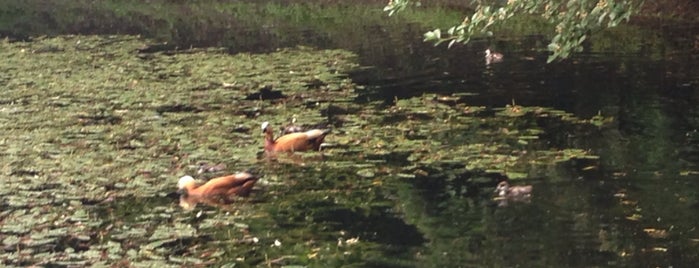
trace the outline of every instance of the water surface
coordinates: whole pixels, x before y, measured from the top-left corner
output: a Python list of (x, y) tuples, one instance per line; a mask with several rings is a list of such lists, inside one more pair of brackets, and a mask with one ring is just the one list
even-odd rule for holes
[[(179, 264), (205, 260), (242, 266), (283, 265), (390, 267), (609, 266), (686, 266), (697, 261), (697, 180), (699, 176), (699, 81), (697, 48), (687, 44), (699, 27), (683, 25), (664, 25), (678, 30), (645, 47), (620, 52), (594, 48), (565, 61), (546, 65), (541, 36), (516, 36), (503, 41), (481, 38), (468, 45), (448, 49), (421, 43), (420, 36), (426, 27), (411, 22), (398, 26), (380, 19), (353, 23), (353, 30), (341, 35), (320, 26), (337, 27), (330, 15), (314, 19), (315, 24), (244, 21), (227, 31), (215, 21), (231, 22), (224, 17), (213, 16), (210, 23), (179, 19), (167, 35), (157, 29), (166, 22), (142, 17), (131, 22), (149, 22), (137, 27), (123, 28), (115, 21), (70, 27), (67, 33), (142, 34), (181, 47), (222, 47), (232, 55), (265, 53), (299, 45), (322, 49), (344, 49), (355, 53), (360, 66), (329, 80), (338, 85), (343, 78), (357, 85), (350, 94), (332, 98), (315, 95), (284, 106), (256, 90), (264, 87), (264, 81), (243, 94), (214, 85), (190, 90), (189, 85), (173, 83), (173, 94), (142, 97), (139, 92), (116, 91), (103, 99), (66, 95), (59, 89), (49, 93), (51, 109), (32, 108), (31, 103), (43, 103), (44, 95), (29, 93), (3, 100), (3, 121), (10, 122), (14, 113), (35, 113), (35, 121), (18, 122), (15, 132), (26, 136), (4, 138), (5, 147), (22, 139), (43, 141), (31, 148), (8, 150), (4, 157), (16, 160), (4, 166), (6, 180), (12, 184), (28, 180), (47, 180), (40, 188), (24, 187), (19, 195), (3, 194), (3, 255), (8, 265), (41, 264), (41, 255), (30, 258), (32, 253), (65, 252), (67, 260), (48, 259), (47, 264), (92, 264), (90, 255), (100, 251), (102, 263)], [(409, 152), (352, 145), (356, 138), (374, 130), (360, 130), (353, 116), (371, 118), (412, 101), (430, 96), (458, 96), (446, 106), (466, 105), (491, 109), (512, 105), (552, 107), (585, 119), (600, 114), (614, 120), (600, 128), (540, 117), (522, 119), (513, 124), (534, 125), (542, 130), (539, 141), (521, 149), (580, 148), (598, 156), (600, 160), (576, 159), (559, 164), (535, 165), (513, 184), (533, 184), (535, 191), (530, 203), (493, 202), (493, 186), (503, 175), (466, 169), (469, 163), (450, 162), (413, 167)], [(188, 213), (177, 207), (177, 196), (173, 194), (175, 178), (200, 161), (227, 162), (231, 166), (260, 169), (266, 178), (253, 196), (227, 208), (205, 207)], [(327, 122), (335, 128), (336, 143), (325, 160), (312, 157), (315, 164), (303, 166), (287, 163), (259, 161), (260, 141), (255, 129), (264, 117), (288, 118), (301, 112), (305, 123)], [(405, 131), (407, 141), (438, 140), (446, 152), (466, 143), (481, 143), (466, 123), (430, 133)], [(190, 74), (193, 58), (161, 58), (184, 65), (165, 70), (155, 66), (122, 67), (112, 64), (113, 72), (143, 71), (142, 79), (165, 84)], [(103, 178), (81, 177), (81, 168), (53, 170), (57, 175), (70, 176), (74, 182), (49, 183), (57, 176), (32, 167), (51, 158), (104, 172)], [(58, 221), (71, 235), (54, 236), (50, 228), (21, 226), (22, 219), (66, 208), (73, 213), (67, 219), (44, 219), (39, 226)], [(435, 114), (397, 113), (362, 127), (380, 128), (413, 120), (421, 122), (444, 119)], [(81, 112), (81, 128), (70, 128), (70, 120), (41, 117), (66, 107)], [(490, 46), (506, 55), (502, 63), (486, 65), (481, 51)], [(44, 120), (65, 128), (62, 137), (52, 138), (41, 135)], [(69, 187), (86, 187), (94, 193), (79, 197), (60, 196)], [(74, 147), (83, 157), (63, 156), (52, 144)], [(10, 85), (34, 88), (31, 81), (17, 83), (12, 77), (0, 77), (4, 86)], [(134, 165), (135, 170), (123, 175), (117, 167), (120, 161)], [(134, 192), (127, 198), (108, 199), (110, 192)], [(231, 155), (240, 151), (203, 142), (246, 148), (247, 155)], [(197, 86), (222, 75), (214, 68)], [(289, 79), (311, 90), (314, 81)], [(119, 149), (115, 156), (97, 154), (113, 146)], [(134, 126), (119, 127), (132, 120), (131, 116), (142, 116)], [(483, 113), (482, 120), (492, 120), (493, 109)], [(143, 192), (134, 191), (145, 185), (156, 186)], [(28, 198), (39, 196), (40, 204), (27, 202)], [(297, 107), (312, 107), (326, 105), (319, 111)], [(141, 153), (154, 144), (160, 149)], [(404, 173), (420, 174), (425, 176), (395, 176)], [(14, 241), (31, 238), (36, 244)], [(285, 86), (269, 82), (285, 93)], [(131, 81), (131, 90), (138, 89), (138, 83)], [(367, 8), (367, 14), (382, 14)], [(243, 109), (225, 105), (233, 102)], [(497, 127), (483, 123), (479, 128)]]

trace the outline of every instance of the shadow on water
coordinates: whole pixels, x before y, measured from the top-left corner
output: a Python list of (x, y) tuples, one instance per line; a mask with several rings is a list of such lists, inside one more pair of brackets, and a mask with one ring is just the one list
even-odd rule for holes
[[(374, 23), (352, 25), (356, 30), (341, 38), (337, 32), (299, 22), (290, 25), (283, 20), (260, 21), (232, 18), (220, 12), (205, 20), (189, 20), (181, 16), (170, 20), (126, 10), (130, 21), (121, 21), (124, 15), (87, 6), (68, 9), (72, 12), (89, 14), (81, 21), (54, 29), (37, 29), (28, 21), (18, 23), (10, 34), (26, 39), (33, 35), (67, 33), (138, 34), (168, 42), (164, 49), (223, 46), (231, 53), (274, 51), (281, 47), (308, 45), (319, 48), (342, 48), (356, 52), (363, 68), (348, 75), (359, 86), (351, 103), (365, 105), (381, 102), (377, 107), (389, 107), (397, 101), (432, 93), (442, 96), (461, 96), (453, 103), (493, 108), (511, 104), (552, 107), (586, 118), (599, 114), (615, 118), (611, 127), (593, 129), (546, 118), (526, 119), (545, 130), (539, 137), (546, 146), (560, 148), (585, 148), (600, 156), (599, 166), (583, 158), (539, 172), (559, 176), (518, 179), (517, 184), (533, 184), (535, 191), (530, 203), (510, 203), (503, 207), (493, 200), (493, 186), (501, 177), (465, 172), (463, 164), (438, 167), (416, 166), (409, 170), (435, 175), (388, 181), (361, 179), (356, 173), (360, 166), (317, 171), (291, 165), (275, 167), (284, 178), (266, 178), (269, 184), (246, 205), (217, 209), (207, 207), (190, 212), (181, 212), (172, 197), (120, 199), (107, 203), (90, 204), (103, 219), (102, 224), (88, 228), (87, 239), (79, 233), (61, 240), (53, 249), (82, 251), (81, 243), (93, 239), (111, 240), (122, 244), (105, 243), (89, 254), (104, 254), (103, 260), (117, 261), (126, 256), (157, 259), (163, 254), (178, 264), (193, 264), (196, 256), (215, 256), (229, 260), (240, 260), (239, 249), (249, 253), (246, 265), (272, 264), (265, 254), (280, 253), (274, 243), (282, 236), (310, 245), (312, 252), (296, 249), (310, 260), (324, 254), (338, 259), (318, 261), (329, 266), (358, 263), (380, 267), (527, 266), (539, 267), (556, 266), (581, 267), (598, 266), (684, 266), (699, 260), (697, 224), (699, 151), (699, 81), (697, 48), (686, 45), (699, 30), (695, 25), (665, 36), (659, 51), (644, 47), (633, 53), (617, 53), (592, 49), (564, 62), (545, 64), (546, 54), (535, 49), (544, 42), (540, 36), (520, 37), (503, 43), (481, 38), (469, 45), (447, 49), (424, 44), (419, 37), (426, 27), (411, 22), (399, 27)], [(361, 156), (363, 160), (380, 161), (389, 168), (412, 166), (408, 150), (379, 154), (348, 152), (333, 159), (339, 160)], [(405, 137), (415, 140), (447, 140), (451, 145), (475, 142), (459, 128)], [(79, 118), (85, 126), (120, 124), (123, 117), (107, 113)], [(246, 95), (246, 101), (285, 99), (282, 91), (264, 87)], [(164, 104), (155, 108), (156, 113), (200, 113), (202, 108), (185, 104)], [(380, 125), (396, 124), (409, 118), (426, 121), (436, 118), (419, 113), (386, 115)], [(502, 63), (486, 65), (481, 51), (492, 45), (507, 56)], [(360, 109), (329, 106), (324, 118), (362, 113)], [(348, 255), (348, 242), (355, 238), (373, 243)], [(9, 176), (28, 177), (42, 175), (30, 169), (16, 169)], [(44, 9), (29, 17), (43, 17), (48, 26), (57, 20)], [(249, 225), (270, 227), (252, 238)], [(134, 148), (140, 145), (124, 137), (121, 147)], [(199, 123), (204, 117), (183, 118), (182, 124)], [(3, 233), (29, 234), (26, 229), (15, 231), (6, 226)], [(273, 12), (262, 7), (254, 7), (252, 15)], [(317, 241), (339, 241), (335, 249)], [(186, 14), (189, 7), (183, 4), (174, 10)], [(260, 111), (250, 110), (244, 115), (253, 119)], [(263, 202), (278, 202), (278, 207), (265, 207)], [(20, 244), (5, 237), (5, 246)], [(278, 258), (274, 264), (295, 264)], [(234, 241), (223, 246), (209, 241)], [(331, 18), (317, 17), (331, 26)], [(28, 15), (18, 9), (16, 16)], [(68, 222), (77, 225), (79, 218)]]

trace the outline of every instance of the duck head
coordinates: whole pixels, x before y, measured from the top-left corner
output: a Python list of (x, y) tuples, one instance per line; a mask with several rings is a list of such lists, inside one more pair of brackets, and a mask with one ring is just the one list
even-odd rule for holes
[(507, 181), (503, 181), (499, 183), (494, 191), (494, 192), (498, 193), (499, 196), (506, 196), (509, 190), (509, 184)]
[(186, 195), (187, 194), (187, 190), (193, 188), (196, 183), (195, 179), (192, 177), (188, 175), (181, 177), (178, 182), (178, 193)]
[(261, 124), (261, 129), (263, 133), (267, 133), (267, 132), (269, 129), (269, 123), (270, 122), (266, 121)]

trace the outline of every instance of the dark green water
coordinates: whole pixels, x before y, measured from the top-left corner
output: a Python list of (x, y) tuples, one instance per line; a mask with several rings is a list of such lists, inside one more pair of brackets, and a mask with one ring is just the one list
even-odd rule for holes
[[(88, 33), (111, 34), (141, 34), (182, 47), (224, 47), (231, 53), (249, 52), (262, 53), (299, 45), (328, 49), (343, 48), (357, 54), (359, 64), (366, 67), (354, 71), (346, 76), (363, 88), (349, 101), (357, 110), (328, 109), (320, 113), (326, 120), (371, 109), (388, 109), (396, 101), (431, 93), (462, 96), (456, 103), (493, 108), (511, 104), (552, 107), (586, 119), (599, 113), (614, 118), (612, 125), (601, 129), (585, 127), (545, 118), (535, 118), (530, 121), (544, 129), (541, 147), (581, 148), (599, 156), (598, 162), (578, 158), (559, 165), (540, 165), (517, 183), (535, 186), (531, 202), (500, 205), (492, 200), (495, 175), (466, 171), (463, 163), (420, 166), (432, 175), (416, 178), (385, 179), (380, 174), (371, 179), (358, 178), (355, 165), (343, 168), (321, 165), (306, 167), (275, 163), (256, 165), (271, 179), (250, 198), (241, 202), (242, 213), (207, 207), (191, 213), (179, 212), (176, 195), (162, 189), (156, 197), (119, 198), (112, 202), (91, 204), (88, 214), (99, 216), (101, 233), (89, 233), (87, 240), (111, 241), (121, 246), (104, 246), (105, 256), (106, 263), (150, 258), (158, 265), (158, 256), (169, 256), (164, 262), (171, 265), (214, 255), (215, 262), (251, 266), (306, 264), (321, 267), (355, 266), (366, 267), (589, 267), (593, 266), (688, 267), (699, 260), (699, 232), (696, 228), (699, 203), (699, 78), (697, 48), (690, 43), (699, 30), (695, 25), (663, 25), (674, 30), (659, 38), (641, 35), (650, 41), (616, 51), (596, 42), (587, 52), (560, 63), (546, 64), (541, 37), (512, 37), (508, 41), (476, 40), (470, 45), (448, 49), (421, 43), (420, 36), (425, 27), (408, 21), (399, 25), (386, 19), (353, 21), (351, 27), (341, 28), (337, 14), (319, 15), (310, 11), (309, 19), (271, 20), (232, 19), (217, 13), (205, 20), (181, 18), (165, 21), (155, 16), (130, 16), (130, 21), (120, 21), (120, 12), (106, 13), (99, 7), (84, 6), (85, 20), (56, 27), (37, 27), (25, 22), (8, 33), (15, 37)], [(330, 160), (352, 162), (359, 156), (368, 161), (380, 161), (385, 169), (398, 169), (412, 165), (406, 152), (381, 153), (363, 152), (344, 144)], [(74, 237), (37, 246), (34, 251), (87, 251), (77, 231)], [(28, 265), (42, 263), (15, 261), (10, 234), (21, 233), (2, 221), (5, 264)], [(462, 128), (434, 132), (433, 136), (459, 144), (473, 141)], [(504, 62), (485, 66), (482, 52), (490, 44), (506, 55)], [(368, 18), (381, 17), (375, 6), (350, 8)], [(187, 5), (175, 5), (173, 14), (187, 14)], [(6, 180), (34, 174), (4, 174)], [(395, 124), (405, 118), (397, 116), (382, 123)], [(346, 242), (356, 238), (361, 242), (354, 248)], [(161, 227), (170, 224), (182, 227), (174, 231)], [(230, 242), (247, 240), (254, 236), (261, 242)], [(171, 239), (167, 232), (186, 233)], [(266, 15), (274, 11), (261, 8), (256, 11)], [(132, 233), (125, 231), (132, 226), (142, 228)], [(33, 16), (53, 18), (40, 11)], [(342, 124), (335, 129), (342, 137)], [(4, 198), (5, 207), (13, 200)]]

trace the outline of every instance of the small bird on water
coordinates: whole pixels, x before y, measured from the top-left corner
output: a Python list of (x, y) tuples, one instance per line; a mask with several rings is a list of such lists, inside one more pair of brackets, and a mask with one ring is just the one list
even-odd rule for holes
[(485, 50), (485, 59), (486, 65), (488, 65), (492, 63), (497, 63), (502, 62), (503, 58), (504, 58), (503, 54), (491, 51), (489, 48)]
[(281, 127), (280, 130), (281, 130), (280, 133), (281, 136), (293, 133), (302, 132), (304, 132), (304, 128), (295, 124), (296, 123), (296, 119), (297, 118), (293, 117), (290, 124)]
[(226, 165), (225, 163), (215, 164), (211, 164), (204, 162), (200, 162), (198, 165), (199, 167), (197, 171), (198, 174), (207, 173), (213, 173), (222, 171), (226, 169)]
[(498, 195), (495, 199), (499, 204), (501, 206), (507, 206), (508, 201), (521, 202), (529, 202), (531, 199), (531, 194), (534, 187), (530, 185), (518, 186), (510, 186), (507, 181), (501, 181), (497, 186), (494, 192), (498, 193)]

